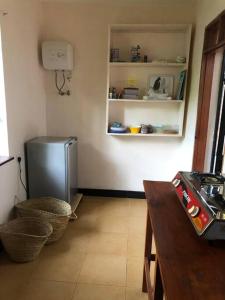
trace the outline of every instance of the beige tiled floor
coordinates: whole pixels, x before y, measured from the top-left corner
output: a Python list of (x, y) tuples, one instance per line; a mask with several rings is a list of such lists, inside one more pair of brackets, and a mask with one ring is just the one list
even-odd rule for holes
[(141, 292), (144, 248), (146, 211), (146, 204), (144, 200), (135, 199), (84, 197), (77, 211), (78, 219), (70, 223), (63, 237), (59, 242), (44, 247), (39, 258), (32, 263), (16, 264), (9, 261), (5, 255), (1, 254), (0, 259), (0, 299), (9, 300), (103, 300), (147, 300), (147, 295)]

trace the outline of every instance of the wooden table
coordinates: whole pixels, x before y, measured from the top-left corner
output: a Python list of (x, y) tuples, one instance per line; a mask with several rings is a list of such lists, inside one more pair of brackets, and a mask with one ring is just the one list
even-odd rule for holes
[[(148, 292), (149, 300), (159, 300), (163, 299), (163, 293), (167, 300), (225, 300), (225, 243), (209, 242), (197, 236), (193, 226), (189, 220), (177, 197), (173, 187), (171, 183), (144, 181), (144, 185), (148, 208), (147, 219), (146, 239), (143, 282), (143, 292)], [(155, 266), (155, 283), (153, 289), (151, 285), (149, 273), (152, 259), (156, 261)], [(154, 236), (156, 247), (156, 257), (151, 254), (152, 232)]]

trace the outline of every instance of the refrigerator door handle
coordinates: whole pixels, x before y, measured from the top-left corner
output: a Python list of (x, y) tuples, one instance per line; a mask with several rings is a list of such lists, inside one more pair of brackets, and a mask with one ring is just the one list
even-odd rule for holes
[(74, 138), (74, 140), (68, 142), (68, 143), (66, 146), (66, 170), (67, 174), (66, 179), (67, 177), (66, 188), (68, 202), (70, 202), (72, 201), (71, 197), (73, 196), (73, 192), (74, 188), (76, 191), (77, 179), (76, 169), (77, 165), (77, 153), (76, 155), (77, 150), (76, 149), (77, 142)]

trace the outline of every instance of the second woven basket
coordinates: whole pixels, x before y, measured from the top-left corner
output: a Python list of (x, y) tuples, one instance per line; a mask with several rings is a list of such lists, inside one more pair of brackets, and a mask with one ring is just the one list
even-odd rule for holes
[(53, 230), (51, 224), (37, 218), (18, 218), (8, 222), (5, 224), (0, 226), (0, 234), (1, 240), (5, 249), (9, 256), (13, 261), (20, 262), (26, 262), (31, 261), (37, 258), (48, 238), (52, 233)]
[(15, 205), (18, 216), (23, 217), (35, 217), (43, 219), (47, 221), (52, 225), (53, 229), (53, 234), (48, 238), (47, 244), (57, 241), (61, 238), (67, 226), (72, 213), (70, 205), (66, 202), (55, 198), (47, 197), (43, 197), (41, 198), (29, 199), (18, 203)]

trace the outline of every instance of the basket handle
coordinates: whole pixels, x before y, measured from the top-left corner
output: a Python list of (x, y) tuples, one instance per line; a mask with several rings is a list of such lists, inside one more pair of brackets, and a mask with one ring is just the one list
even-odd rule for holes
[(78, 216), (74, 213), (76, 212), (72, 212), (71, 217), (70, 215), (70, 220), (74, 220), (78, 219)]

